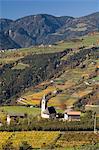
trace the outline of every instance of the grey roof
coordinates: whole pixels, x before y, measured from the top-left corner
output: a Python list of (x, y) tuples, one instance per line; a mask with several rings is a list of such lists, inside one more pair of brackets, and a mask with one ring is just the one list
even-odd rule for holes
[(56, 114), (56, 110), (55, 109), (52, 105), (51, 107), (47, 107), (44, 113), (47, 114)]
[(24, 117), (26, 115), (23, 113), (9, 113), (7, 114), (11, 117)]

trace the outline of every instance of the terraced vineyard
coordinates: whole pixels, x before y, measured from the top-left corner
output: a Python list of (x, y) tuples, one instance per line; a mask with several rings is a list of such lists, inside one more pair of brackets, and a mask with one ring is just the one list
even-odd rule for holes
[[(25, 104), (36, 105), (40, 105), (40, 101), (42, 98), (44, 94), (48, 94), (52, 95), (49, 98), (49, 106), (54, 105), (52, 106), (59, 107), (63, 102), (66, 106), (70, 106), (74, 104), (80, 99), (81, 99), (86, 96), (91, 94), (92, 92), (93, 94), (93, 87), (98, 83), (94, 78), (95, 71), (97, 67), (99, 64), (96, 60), (92, 59), (84, 61), (86, 62), (83, 63), (86, 64), (86, 67), (82, 69), (81, 67), (76, 68), (72, 69), (69, 68), (57, 78), (54, 78), (52, 84), (51, 81), (46, 81), (43, 85), (43, 82), (41, 87), (41, 84), (36, 87), (31, 91), (31, 89), (28, 91), (30, 92), (26, 92), (21, 96), (26, 99), (20, 102), (25, 102)], [(52, 94), (55, 92), (56, 90), (56, 94)], [(98, 74), (96, 76), (98, 79)], [(95, 62), (95, 64), (92, 63)], [(35, 92), (36, 91), (38, 92)]]
[[(58, 138), (59, 134), (59, 132), (51, 132), (35, 131), (30, 131), (25, 132), (0, 132), (0, 143), (1, 141), (0, 145), (1, 147), (4, 143), (5, 145), (10, 136), (11, 143), (12, 142), (14, 147), (15, 147), (17, 150), (22, 141), (26, 141), (31, 145), (32, 145), (33, 148), (40, 148), (44, 146), (50, 145), (51, 144)], [(2, 147), (1, 148), (2, 150)]]
[[(55, 87), (51, 86), (49, 86), (49, 87), (43, 90), (41, 90), (38, 92), (34, 93), (30, 95), (29, 96), (27, 92), (27, 94), (25, 93), (26, 96), (23, 95), (22, 98), (23, 96), (25, 100), (20, 101), (23, 102), (27, 104), (30, 104), (37, 105), (35, 104), (39, 105), (40, 103), (40, 101), (45, 93), (45, 96), (47, 94), (54, 91), (55, 89)], [(38, 87), (39, 89), (39, 86)]]
[(73, 147), (78, 146), (78, 147), (82, 145), (93, 144), (95, 144), (95, 142), (99, 144), (99, 135), (96, 135), (92, 133), (84, 133), (74, 132), (68, 133), (69, 132), (65, 133), (59, 138), (59, 139), (56, 143), (56, 145), (60, 146), (62, 148), (66, 147), (70, 148), (68, 147)]
[(23, 141), (27, 141), (28, 144), (32, 145), (33, 148), (39, 148), (43, 149), (45, 148), (49, 149), (51, 145), (54, 149), (56, 146), (56, 149), (62, 149), (66, 148), (67, 149), (74, 150), (74, 147), (78, 149), (79, 148), (83, 145), (99, 144), (99, 134), (96, 134), (84, 132), (63, 132), (65, 133), (58, 132), (54, 132), (32, 131), (33, 132), (28, 131), (24, 132), (23, 131), (21, 132), (0, 132), (0, 149), (2, 150), (2, 145), (6, 144), (9, 139), (13, 144), (16, 150), (18, 150), (19, 147), (22, 142)]
[(11, 137), (13, 133), (11, 132), (0, 132), (0, 150), (2, 150), (2, 146), (7, 143), (5, 142)]

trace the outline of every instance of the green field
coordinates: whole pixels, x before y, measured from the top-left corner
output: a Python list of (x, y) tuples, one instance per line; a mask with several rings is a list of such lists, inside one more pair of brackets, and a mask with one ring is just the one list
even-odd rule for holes
[(40, 109), (38, 108), (33, 108), (22, 106), (2, 106), (1, 108), (0, 106), (0, 111), (4, 111), (4, 112), (9, 114), (10, 113), (16, 113), (14, 114), (22, 113), (35, 116), (40, 114)]
[(99, 81), (99, 76), (98, 76), (94, 78), (93, 79), (93, 80), (98, 81)]
[(21, 69), (22, 70), (26, 68), (26, 67), (30, 67), (29, 66), (28, 64), (19, 63), (16, 65), (11, 69), (16, 69), (17, 70)]

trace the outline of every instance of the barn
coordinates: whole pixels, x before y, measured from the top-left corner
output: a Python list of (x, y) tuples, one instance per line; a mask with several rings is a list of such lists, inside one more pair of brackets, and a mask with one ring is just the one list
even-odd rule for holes
[(80, 121), (81, 112), (80, 111), (76, 111), (70, 110), (72, 111), (66, 111), (64, 114), (64, 120), (73, 121)]

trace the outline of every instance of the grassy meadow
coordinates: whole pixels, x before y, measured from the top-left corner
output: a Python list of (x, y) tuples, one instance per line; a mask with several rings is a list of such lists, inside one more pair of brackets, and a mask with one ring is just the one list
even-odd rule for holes
[(30, 115), (36, 116), (40, 114), (40, 108), (34, 108), (33, 106), (33, 108), (22, 106), (1, 106), (0, 109), (0, 111), (2, 111), (9, 114), (10, 113), (21, 114), (22, 113)]

